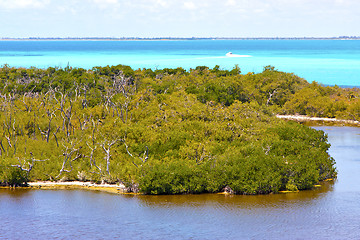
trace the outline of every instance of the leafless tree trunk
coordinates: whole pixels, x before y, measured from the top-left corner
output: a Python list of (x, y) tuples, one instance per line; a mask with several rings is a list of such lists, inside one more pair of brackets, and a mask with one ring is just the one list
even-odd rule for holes
[(97, 167), (96, 161), (94, 155), (94, 151), (95, 151), (97, 147), (96, 146), (92, 147), (87, 143), (87, 146), (90, 148), (91, 152), (89, 157), (90, 159), (90, 163), (91, 167), (93, 166), (98, 169), (99, 172), (96, 174), (102, 175), (102, 170), (98, 165)]
[[(195, 153), (195, 157), (197, 165), (200, 165), (207, 156), (208, 158), (208, 155), (206, 155), (206, 151), (204, 146), (203, 145), (202, 147), (200, 142), (198, 149), (196, 149)], [(200, 154), (199, 152), (198, 150), (200, 150)]]
[(2, 140), (0, 140), (0, 147), (1, 147), (0, 151), (0, 155), (1, 157), (4, 151), (5, 153), (4, 145), (3, 147)]
[(277, 91), (277, 89), (273, 90), (272, 94), (270, 91), (269, 94), (269, 98), (267, 100), (266, 105), (268, 106), (270, 102), (271, 101), (273, 96)]
[[(101, 146), (103, 149), (105, 153), (105, 157), (104, 158), (106, 161), (106, 170), (107, 174), (111, 175), (110, 174), (110, 169), (109, 171), (110, 165), (110, 160), (111, 156), (110, 151), (111, 147), (117, 142), (117, 140), (113, 140), (113, 141), (107, 143), (107, 140), (105, 140), (102, 144)], [(107, 148), (106, 146), (107, 144)]]
[(57, 135), (56, 135), (58, 132), (60, 128), (59, 126), (55, 132), (53, 132), (53, 134), (57, 144), (57, 147), (59, 147)]
[(17, 147), (16, 143), (17, 141), (15, 123), (15, 117), (13, 120), (11, 113), (8, 122), (4, 122), (4, 129), (7, 133), (7, 135), (4, 131), (4, 136), (7, 140), (8, 141), (9, 147), (14, 149), (14, 154), (15, 156)]
[(95, 157), (94, 156), (94, 152), (96, 149), (97, 148), (96, 143), (96, 137), (95, 133), (96, 133), (99, 122), (98, 121), (94, 121), (94, 119), (92, 119), (92, 136), (91, 134), (92, 142), (92, 146), (90, 146), (90, 144), (88, 142), (86, 143), (89, 148), (90, 148), (91, 152), (89, 157), (90, 159), (90, 165), (93, 166), (98, 169), (99, 172), (97, 173), (100, 175), (102, 175), (102, 170), (96, 163)]
[[(64, 158), (61, 170), (59, 171), (59, 175), (55, 177), (57, 178), (61, 176), (60, 175), (64, 172), (71, 172), (73, 169), (72, 162), (82, 157), (82, 155), (79, 151), (81, 147), (77, 149), (75, 148), (75, 144), (76, 143), (72, 142), (70, 147), (66, 146), (64, 146), (65, 149), (63, 153)], [(69, 165), (70, 169), (71, 170), (67, 170), (66, 167), (67, 163)]]
[(65, 110), (66, 99), (66, 95), (60, 92), (58, 92), (61, 96), (60, 101), (59, 101), (55, 98), (59, 103), (60, 105), (59, 111), (60, 109), (61, 116), (63, 119), (63, 129), (66, 134), (66, 136), (68, 139), (71, 134), (72, 126), (71, 120), (73, 116), (72, 110), (73, 104), (71, 98), (69, 97), (68, 101), (69, 99), (70, 106), (66, 109)]
[[(142, 168), (143, 164), (145, 164), (147, 161), (149, 157), (148, 158), (148, 154), (149, 150), (147, 146), (145, 146), (145, 150), (142, 157), (139, 156), (138, 158), (139, 158), (141, 162), (140, 164), (140, 168)], [(126, 143), (125, 138), (121, 140), (124, 144), (126, 148), (127, 153), (133, 158), (132, 162), (138, 169), (139, 167), (139, 166), (136, 162), (135, 164), (135, 159), (136, 159), (132, 153), (130, 153), (128, 146)]]
[[(119, 73), (113, 76), (112, 77), (112, 86), (107, 92), (105, 97), (106, 99), (104, 105), (108, 112), (108, 106), (112, 108), (113, 110), (113, 116), (115, 111), (117, 115), (121, 119), (123, 123), (127, 122), (128, 118), (128, 114), (131, 100), (131, 96), (136, 92), (136, 87), (134, 83), (133, 85), (133, 79), (125, 76), (121, 70)], [(122, 94), (123, 95), (125, 99), (121, 102), (115, 102), (113, 101), (113, 97), (118, 94)]]

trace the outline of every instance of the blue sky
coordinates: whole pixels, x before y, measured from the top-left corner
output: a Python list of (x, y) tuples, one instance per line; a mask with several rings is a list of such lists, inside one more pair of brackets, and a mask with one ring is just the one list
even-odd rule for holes
[(156, 37), (295, 37), (312, 36), (316, 37), (349, 36), (360, 36), (360, 0), (354, 0), (216, 0), (60, 0), (0, 0), (0, 37)]

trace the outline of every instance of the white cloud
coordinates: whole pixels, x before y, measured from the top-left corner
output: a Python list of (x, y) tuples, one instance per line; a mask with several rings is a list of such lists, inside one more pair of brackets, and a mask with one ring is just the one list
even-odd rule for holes
[(191, 10), (195, 10), (197, 8), (195, 4), (192, 2), (184, 2), (183, 6), (184, 6), (185, 9)]
[(92, 0), (97, 4), (117, 4), (118, 2), (118, 0)]
[(50, 3), (50, 0), (0, 0), (0, 7), (4, 9), (15, 9), (34, 8), (42, 8), (46, 6), (46, 5)]
[[(287, 35), (336, 35), (345, 34), (343, 29), (349, 29), (357, 36), (356, 28), (360, 19), (358, 12), (360, 8), (360, 0), (263, 0), (122, 0), (0, 0), (0, 12), (2, 19), (1, 31), (1, 35), (41, 35), (48, 36), (50, 32), (54, 30), (54, 35), (81, 35), (152, 36), (178, 36), (209, 35), (225, 36), (236, 35), (240, 36)], [(41, 28), (36, 24), (42, 24), (44, 31), (40, 33)], [(21, 14), (13, 13), (13, 11), (22, 11)], [(82, 32), (78, 32), (80, 28)]]
[(236, 1), (234, 0), (228, 0), (225, 4), (225, 6), (236, 6)]
[(97, 6), (98, 7), (103, 9), (104, 8), (112, 7), (118, 5), (119, 1), (118, 3), (118, 0), (92, 0)]
[(155, 1), (156, 5), (158, 5), (162, 7), (167, 7), (168, 6), (168, 2), (164, 0), (157, 0)]
[(335, 4), (338, 5), (346, 6), (359, 4), (359, 1), (357, 0), (335, 0)]

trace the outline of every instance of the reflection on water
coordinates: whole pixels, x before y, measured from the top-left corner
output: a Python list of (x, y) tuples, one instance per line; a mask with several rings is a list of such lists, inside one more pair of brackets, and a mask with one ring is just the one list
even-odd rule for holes
[(285, 204), (289, 207), (297, 208), (299, 206), (309, 205), (321, 201), (321, 199), (326, 198), (327, 194), (333, 189), (333, 182), (327, 182), (320, 188), (308, 191), (304, 191), (296, 193), (261, 195), (247, 196), (249, 195), (235, 195), (213, 194), (185, 195), (178, 195), (144, 196), (137, 196), (143, 206), (153, 208), (172, 208), (176, 209), (189, 207), (193, 209), (208, 209), (206, 208), (216, 209), (220, 211), (232, 210), (237, 209), (237, 210), (246, 209), (251, 210), (260, 209), (261, 211), (267, 208), (275, 209), (278, 208), (283, 208)]
[[(152, 239), (217, 239), (221, 238), (238, 239), (250, 238), (263, 239), (279, 238), (288, 239), (290, 238), (278, 236), (282, 231), (304, 237), (308, 236), (308, 231), (315, 225), (321, 228), (321, 223), (329, 227), (329, 220), (334, 217), (328, 211), (332, 204), (331, 198), (333, 184), (329, 183), (323, 187), (312, 191), (305, 191), (300, 193), (280, 194), (256, 196), (236, 196), (216, 194), (169, 196), (122, 196), (90, 191), (77, 191), (45, 190), (41, 191), (27, 190), (14, 191), (2, 189), (0, 193), (1, 210), (0, 217), (5, 225), (1, 229), (6, 230), (0, 233), (0, 238), (17, 239), (34, 239), (50, 235), (62, 238), (84, 238), (91, 237), (95, 238)], [(21, 229), (16, 231), (12, 228)]]
[(118, 195), (82, 190), (22, 190), (0, 189), (0, 214), (1, 224), (0, 239), (42, 239), (46, 238), (57, 239), (174, 239), (255, 239), (360, 239), (360, 206), (359, 202), (360, 198), (360, 128), (320, 127), (327, 132), (332, 146), (329, 152), (336, 159), (339, 175), (336, 182), (327, 182), (319, 188), (313, 190), (296, 193), (263, 195), (259, 196), (237, 196), (216, 194), (158, 196), (146, 196)]

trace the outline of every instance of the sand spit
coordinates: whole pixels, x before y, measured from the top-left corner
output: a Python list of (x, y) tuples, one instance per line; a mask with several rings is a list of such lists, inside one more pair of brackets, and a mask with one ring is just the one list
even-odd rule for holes
[(72, 181), (66, 182), (58, 182), (44, 181), (40, 181), (38, 182), (28, 182), (28, 186), (31, 188), (46, 189), (84, 189), (101, 191), (122, 194), (128, 193), (128, 189), (122, 184), (97, 184), (89, 182)]
[(351, 120), (347, 120), (332, 118), (331, 118), (311, 117), (303, 115), (276, 115), (277, 118), (285, 119), (300, 122), (318, 122), (322, 123), (335, 125), (339, 125), (344, 126), (342, 125), (351, 126), (360, 126), (360, 122), (359, 121)]

